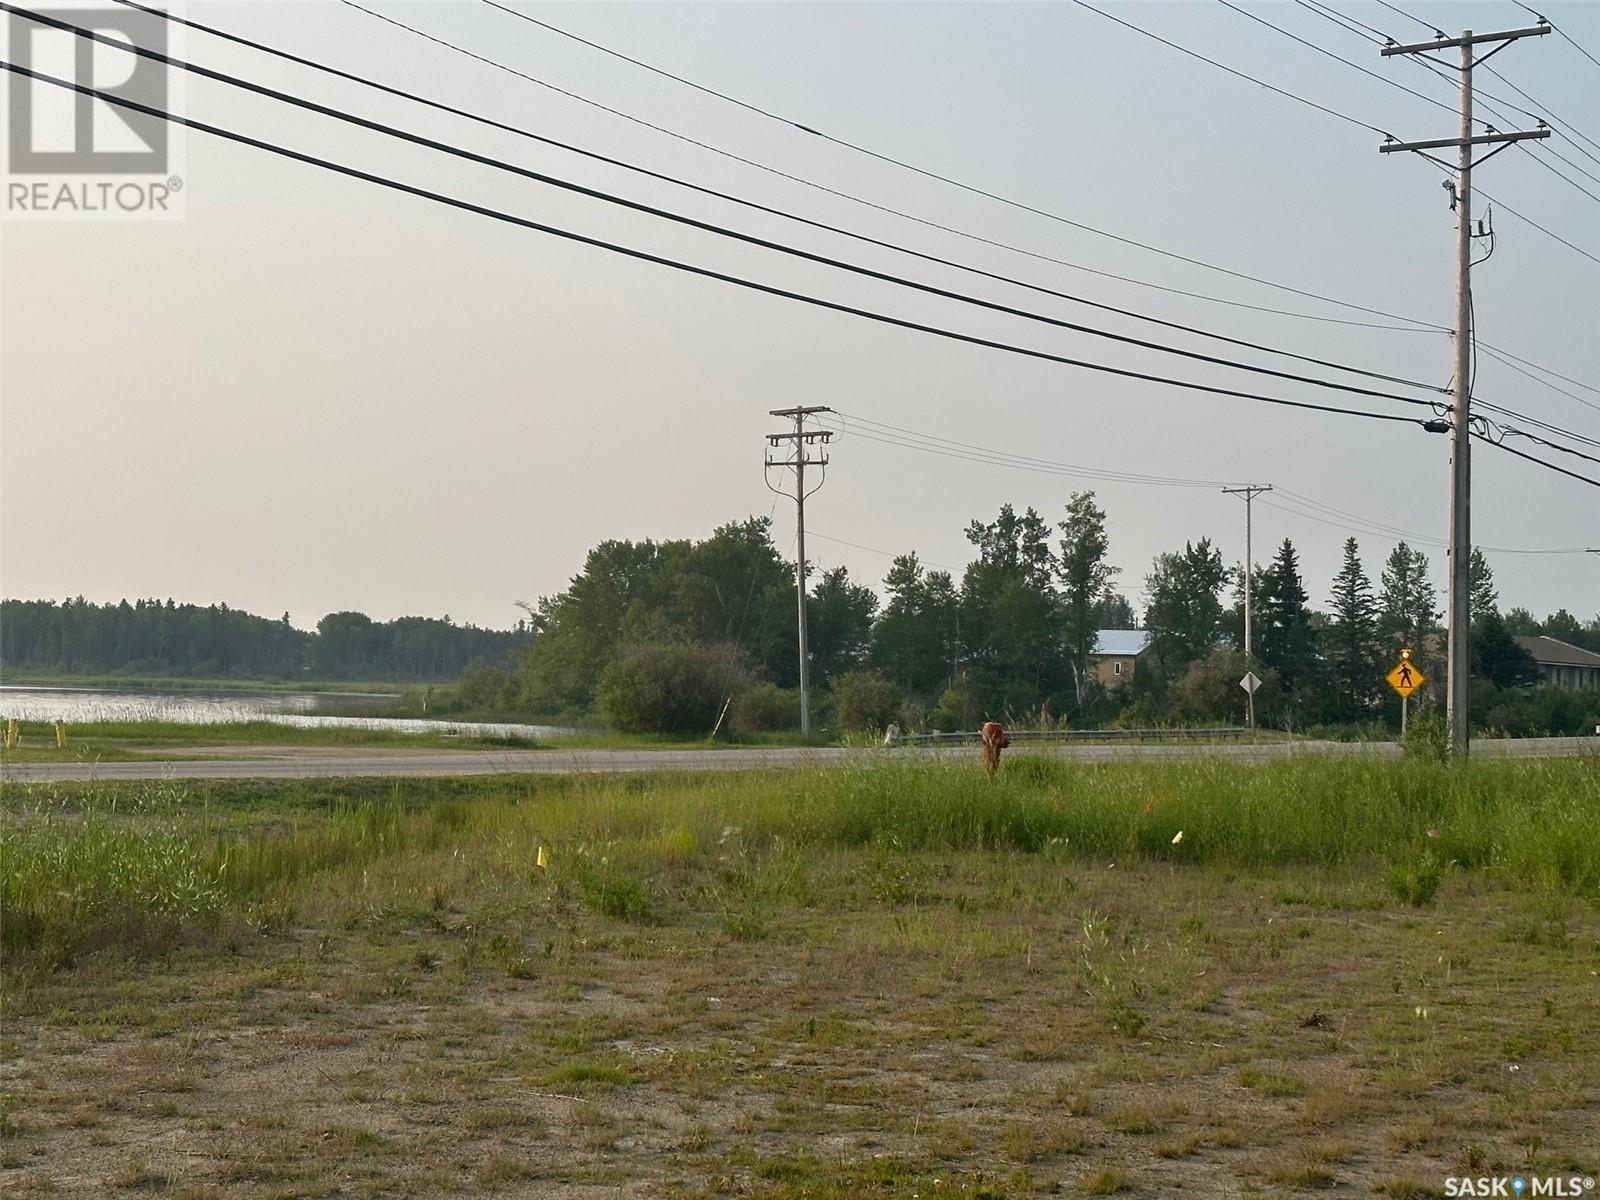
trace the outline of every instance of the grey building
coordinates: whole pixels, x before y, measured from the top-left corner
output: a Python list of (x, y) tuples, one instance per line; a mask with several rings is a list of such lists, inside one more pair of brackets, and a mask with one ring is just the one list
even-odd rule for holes
[(1544, 677), (1546, 685), (1572, 690), (1600, 688), (1600, 655), (1590, 651), (1547, 636), (1517, 636), (1514, 640), (1532, 656)]

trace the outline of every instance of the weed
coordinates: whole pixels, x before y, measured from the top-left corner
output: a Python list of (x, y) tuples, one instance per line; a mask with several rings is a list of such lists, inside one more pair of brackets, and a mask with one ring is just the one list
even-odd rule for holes
[(650, 923), (655, 919), (653, 899), (650, 889), (644, 881), (614, 869), (583, 871), (579, 881), (583, 901), (587, 907), (611, 918), (638, 923)]
[(1424, 854), (1420, 859), (1413, 863), (1394, 866), (1386, 873), (1385, 880), (1386, 886), (1395, 897), (1404, 903), (1414, 907), (1422, 907), (1431, 903), (1441, 881), (1441, 869), (1431, 855)]
[(1128, 1177), (1126, 1172), (1116, 1167), (1107, 1166), (1089, 1171), (1078, 1180), (1078, 1189), (1087, 1195), (1109, 1195), (1124, 1190), (1127, 1186)]
[(1237, 1075), (1237, 1081), (1240, 1086), (1260, 1092), (1265, 1095), (1279, 1097), (1305, 1096), (1309, 1089), (1306, 1083), (1294, 1077), (1262, 1071), (1251, 1067), (1241, 1068)]

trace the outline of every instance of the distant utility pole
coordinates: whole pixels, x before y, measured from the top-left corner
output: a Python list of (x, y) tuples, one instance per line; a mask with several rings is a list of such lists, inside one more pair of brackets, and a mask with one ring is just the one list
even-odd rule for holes
[[(813, 458), (806, 453), (814, 443), (826, 444), (834, 434), (830, 429), (805, 429), (806, 417), (834, 411), (827, 406), (809, 406), (770, 411), (769, 415), (790, 418), (794, 421), (794, 430), (767, 435), (769, 450), (765, 460), (768, 488), (781, 495), (788, 496), (788, 491), (771, 486), (770, 473), (773, 468), (793, 469), (795, 476), (795, 498), (797, 514), (797, 556), (796, 569), (801, 732), (803, 740), (809, 740), (811, 733), (811, 717), (809, 699), (809, 671), (806, 609), (807, 581), (804, 514), (805, 500), (822, 486), (828, 461), (825, 452)], [(807, 492), (805, 472), (807, 466), (819, 466), (824, 470), (816, 485)], [(789, 442), (792, 456), (787, 459), (773, 459), (770, 450)]]
[[(1243, 487), (1221, 489), (1226, 494), (1243, 496), (1246, 504), (1246, 551), (1244, 571), (1244, 647), (1248, 677), (1253, 670), (1252, 610), (1252, 586), (1253, 564), (1252, 537), (1252, 500), (1259, 494), (1273, 490), (1271, 485), (1248, 485)], [(1247, 723), (1250, 729), (1255, 729), (1254, 687), (1247, 687)]]
[[(1447, 719), (1452, 753), (1464, 759), (1469, 747), (1468, 676), (1470, 601), (1470, 398), (1472, 365), (1471, 222), (1471, 177), (1472, 169), (1516, 141), (1550, 136), (1542, 121), (1536, 131), (1472, 133), (1473, 68), (1516, 39), (1549, 34), (1552, 27), (1541, 18), (1538, 26), (1475, 36), (1469, 29), (1455, 39), (1440, 34), (1434, 41), (1405, 45), (1388, 44), (1381, 49), (1382, 57), (1419, 54), (1447, 66), (1453, 65), (1428, 53), (1458, 46), (1460, 53), (1459, 129), (1457, 137), (1406, 143), (1390, 140), (1380, 146), (1380, 153), (1413, 151), (1448, 169), (1450, 164), (1429, 153), (1430, 149), (1456, 148), (1455, 180), (1444, 185), (1453, 191), (1452, 206), (1457, 218), (1453, 404), (1451, 436), (1451, 492), (1448, 567)], [(1491, 144), (1497, 146), (1474, 163), (1472, 147)], [(1475, 59), (1474, 46), (1497, 42), (1495, 49)]]

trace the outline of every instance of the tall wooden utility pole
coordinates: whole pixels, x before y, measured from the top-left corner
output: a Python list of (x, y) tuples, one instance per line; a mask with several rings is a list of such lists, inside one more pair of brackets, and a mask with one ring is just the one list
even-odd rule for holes
[[(1516, 39), (1551, 33), (1547, 22), (1534, 27), (1489, 34), (1463, 33), (1457, 38), (1440, 37), (1425, 43), (1383, 46), (1382, 56), (1420, 54), (1450, 67), (1449, 62), (1435, 58), (1428, 52), (1459, 47), (1459, 124), (1457, 137), (1405, 143), (1390, 141), (1379, 147), (1382, 154), (1411, 150), (1448, 169), (1450, 165), (1427, 151), (1454, 147), (1457, 151), (1452, 206), (1457, 218), (1453, 398), (1451, 429), (1451, 489), (1448, 570), (1447, 718), (1452, 753), (1465, 758), (1469, 748), (1468, 691), (1470, 607), (1470, 475), (1472, 327), (1471, 256), (1473, 231), (1471, 224), (1471, 175), (1473, 168), (1514, 142), (1550, 136), (1549, 128), (1515, 132), (1490, 131), (1475, 137), (1472, 133), (1473, 68)], [(1474, 163), (1473, 147), (1492, 144), (1497, 147)], [(1474, 47), (1488, 43), (1498, 44), (1480, 58), (1475, 57)]]
[[(809, 406), (770, 411), (769, 415), (794, 419), (794, 430), (768, 435), (769, 447), (775, 448), (787, 442), (791, 444), (792, 458), (775, 460), (768, 451), (764, 466), (769, 476), (773, 467), (791, 469), (795, 472), (795, 498), (797, 514), (797, 553), (796, 570), (801, 733), (803, 740), (809, 740), (811, 733), (811, 713), (809, 701), (809, 659), (806, 610), (807, 578), (804, 514), (804, 501), (822, 485), (828, 460), (825, 453), (813, 458), (807, 456), (808, 448), (815, 443), (826, 444), (834, 434), (831, 430), (805, 428), (806, 418), (816, 414), (833, 412), (825, 406)], [(824, 468), (824, 474), (809, 492), (806, 487), (805, 470), (808, 465)], [(773, 488), (769, 477), (767, 486), (780, 495), (790, 495), (781, 488)]]
[[(1243, 496), (1246, 504), (1246, 552), (1244, 570), (1244, 651), (1246, 662), (1247, 678), (1253, 671), (1252, 607), (1253, 558), (1252, 537), (1252, 515), (1253, 499), (1259, 494), (1272, 491), (1272, 485), (1249, 485), (1241, 487), (1221, 489), (1226, 494)], [(1247, 687), (1247, 725), (1252, 731), (1255, 727), (1254, 687)]]

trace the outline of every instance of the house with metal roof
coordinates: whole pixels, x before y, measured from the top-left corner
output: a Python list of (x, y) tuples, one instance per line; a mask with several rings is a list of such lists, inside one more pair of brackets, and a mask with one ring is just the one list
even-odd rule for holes
[(1096, 649), (1090, 656), (1090, 669), (1095, 678), (1108, 690), (1129, 686), (1141, 661), (1149, 653), (1151, 636), (1147, 630), (1104, 629), (1097, 631)]
[(1545, 678), (1546, 685), (1570, 690), (1589, 689), (1600, 689), (1600, 654), (1548, 636), (1515, 636), (1514, 641), (1532, 656)]

